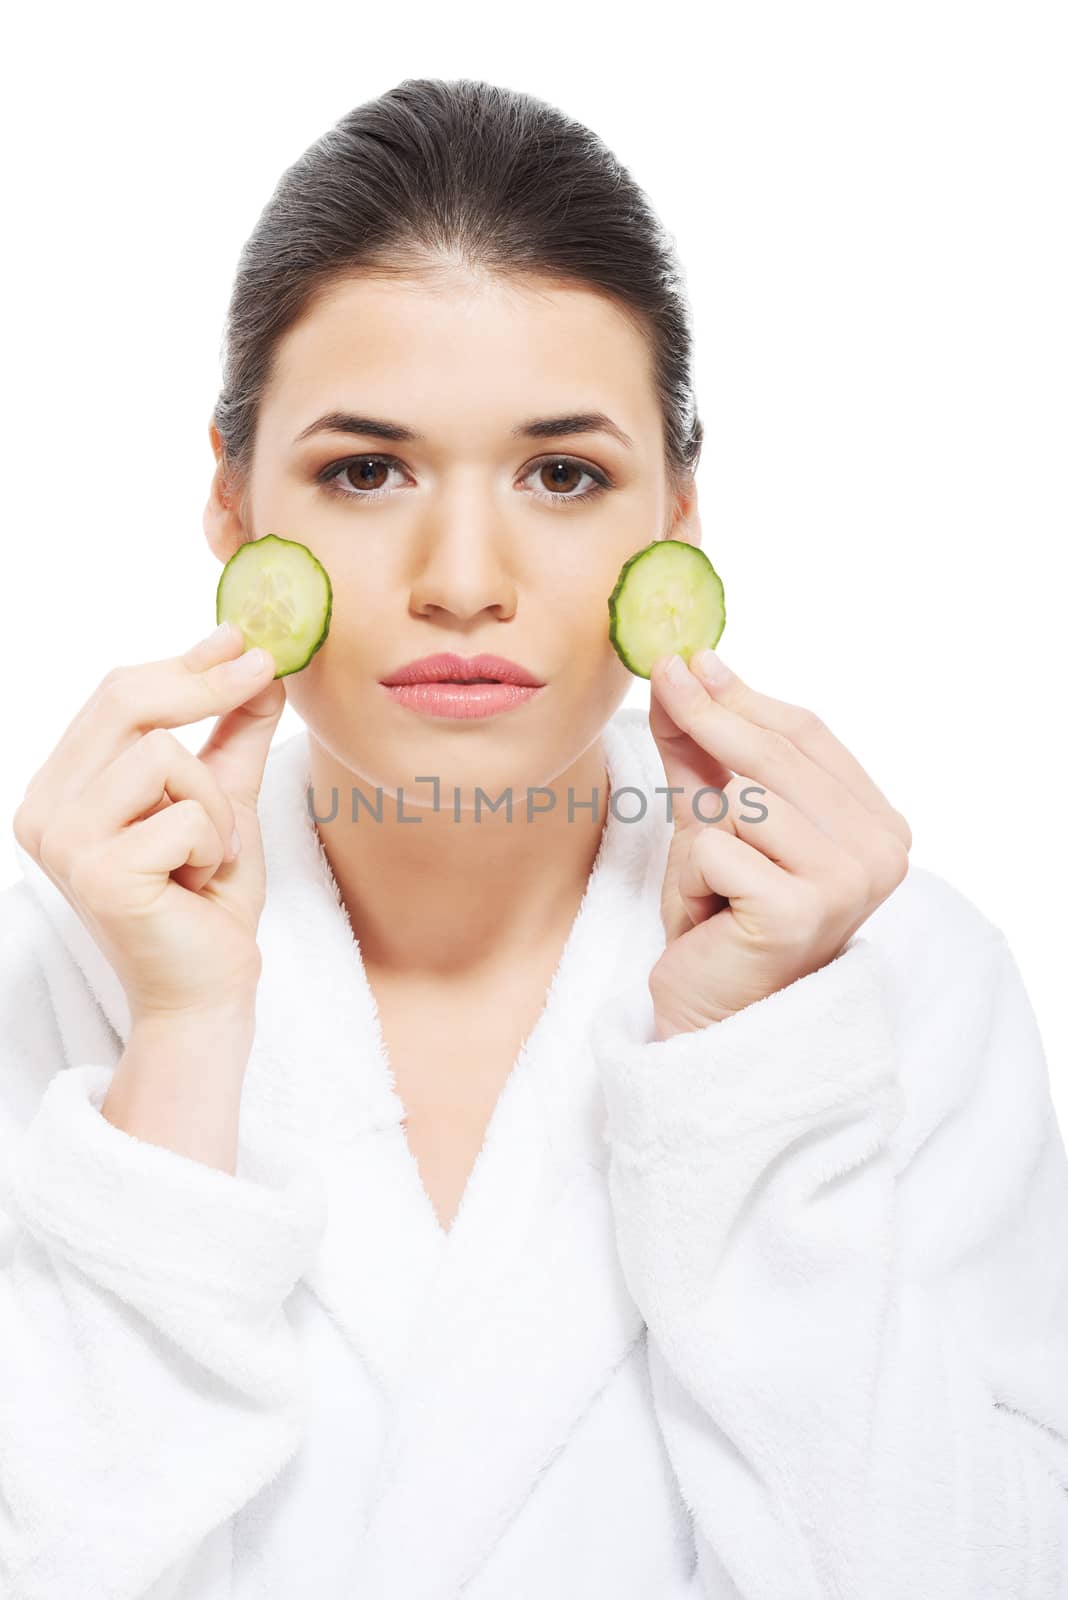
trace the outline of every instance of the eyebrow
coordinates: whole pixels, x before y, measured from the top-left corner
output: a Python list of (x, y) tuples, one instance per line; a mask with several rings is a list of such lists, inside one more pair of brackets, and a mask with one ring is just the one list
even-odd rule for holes
[[(512, 438), (549, 438), (603, 431), (614, 437), (626, 448), (633, 448), (633, 441), (605, 412), (593, 411), (530, 419), (516, 425), (511, 431)], [(377, 437), (396, 442), (426, 443), (426, 437), (403, 425), (378, 418), (337, 411), (324, 414), (311, 423), (296, 436), (294, 444), (320, 432), (337, 432)]]

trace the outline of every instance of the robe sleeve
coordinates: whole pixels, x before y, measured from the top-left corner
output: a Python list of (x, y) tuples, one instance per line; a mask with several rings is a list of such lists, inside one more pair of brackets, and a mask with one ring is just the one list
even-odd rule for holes
[[(27, 956), (8, 896), (0, 940), (0, 1594), (21, 1600), (135, 1600), (165, 1592), (179, 1567), (198, 1559), (205, 1540), (274, 1475), (298, 1446), (303, 1414), (302, 1372), (285, 1302), (316, 1244), (324, 1222), (324, 1198), (315, 1173), (302, 1169), (265, 1173), (262, 1182), (234, 1176), (121, 1131), (100, 1114), (114, 1065), (102, 1060), (65, 1063), (46, 984)], [(230, 1559), (215, 1540), (219, 1562)]]
[(702, 1590), (717, 1600), (1056, 1600), (1068, 1597), (1068, 1165), (1037, 1025), (1019, 970), (1001, 931), (986, 920), (940, 964), (919, 950), (894, 999), (878, 944), (859, 929), (834, 961), (718, 1024), (657, 1042), (649, 991), (618, 996), (597, 1012), (592, 1039), (607, 1107), (609, 1182), (622, 1269), (649, 1329), (647, 1344), (657, 1417), (691, 1518)]

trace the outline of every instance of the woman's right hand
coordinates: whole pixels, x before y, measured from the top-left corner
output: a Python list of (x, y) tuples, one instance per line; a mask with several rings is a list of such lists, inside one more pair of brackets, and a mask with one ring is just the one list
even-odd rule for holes
[[(270, 653), (246, 651), (241, 631), (232, 624), (180, 655), (108, 672), (29, 784), (13, 820), (15, 837), (63, 893), (109, 960), (126, 991), (133, 1023), (160, 1017), (186, 1017), (252, 1007), (262, 964), (256, 934), (266, 889), (264, 854), (256, 808), (268, 749), (287, 695)], [(196, 756), (168, 730), (212, 716), (219, 719)], [(230, 852), (235, 828), (241, 843), (236, 858)]]

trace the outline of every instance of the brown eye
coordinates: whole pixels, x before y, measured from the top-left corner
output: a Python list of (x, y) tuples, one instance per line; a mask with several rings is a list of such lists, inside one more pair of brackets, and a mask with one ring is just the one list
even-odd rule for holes
[(542, 484), (551, 491), (567, 493), (576, 487), (575, 480), (579, 480), (586, 475), (584, 471), (577, 463), (566, 458), (543, 462), (538, 470)]
[(402, 476), (400, 464), (393, 457), (368, 455), (360, 457), (347, 457), (329, 464), (317, 474), (317, 479), (328, 493), (348, 500), (353, 503), (375, 501), (384, 495), (393, 492), (388, 486), (389, 474), (394, 471)]
[[(529, 492), (545, 506), (558, 508), (585, 502), (613, 487), (611, 480), (600, 468), (570, 457), (546, 457), (526, 468), (525, 477), (531, 484)], [(585, 479), (588, 486), (576, 489), (576, 480), (580, 485)]]
[(382, 487), (388, 478), (390, 467), (385, 458), (369, 457), (350, 463), (344, 470), (343, 475), (348, 483), (362, 490), (374, 490)]

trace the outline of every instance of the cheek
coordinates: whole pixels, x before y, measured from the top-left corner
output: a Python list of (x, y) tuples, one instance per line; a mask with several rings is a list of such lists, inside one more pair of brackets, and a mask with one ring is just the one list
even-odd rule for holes
[(607, 590), (603, 596), (599, 590), (588, 594), (580, 604), (561, 605), (555, 608), (551, 621), (557, 655), (563, 670), (577, 689), (586, 692), (595, 684), (604, 684), (612, 691), (629, 676), (612, 645), (609, 635), (610, 620), (607, 602)]
[(606, 639), (609, 621), (607, 594), (602, 595), (599, 589), (584, 588), (580, 590), (559, 585), (550, 598), (547, 611), (550, 626), (557, 635), (573, 641), (576, 647), (588, 652), (595, 651), (602, 636)]
[[(621, 565), (634, 546), (632, 538), (620, 541), (617, 530), (611, 538), (603, 530), (571, 530), (569, 537), (544, 538), (541, 548), (528, 554), (523, 570), (516, 570), (521, 593), (525, 590), (531, 601), (547, 606), (553, 611), (566, 610), (572, 627), (576, 618), (607, 618), (607, 601), (618, 577)], [(568, 514), (560, 511), (556, 517), (563, 522)]]

